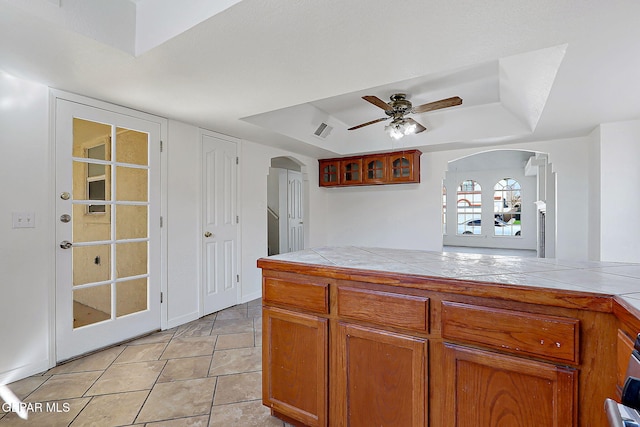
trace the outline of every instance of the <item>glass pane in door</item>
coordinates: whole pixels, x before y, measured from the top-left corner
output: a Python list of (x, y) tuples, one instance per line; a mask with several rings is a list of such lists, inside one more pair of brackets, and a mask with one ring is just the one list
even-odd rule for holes
[(73, 290), (73, 324), (74, 328), (85, 326), (111, 319), (111, 285), (108, 284), (86, 288)]
[(73, 138), (72, 228), (73, 232), (72, 263), (73, 285), (81, 288), (73, 290), (74, 329), (148, 309), (149, 241), (148, 225), (149, 195), (149, 134), (74, 117)]
[(118, 317), (137, 312), (142, 311), (147, 309), (147, 297), (148, 291), (147, 286), (148, 278), (140, 278), (142, 279), (137, 279), (119, 282), (118, 281), (116, 291), (117, 299), (116, 304), (117, 308), (116, 315)]

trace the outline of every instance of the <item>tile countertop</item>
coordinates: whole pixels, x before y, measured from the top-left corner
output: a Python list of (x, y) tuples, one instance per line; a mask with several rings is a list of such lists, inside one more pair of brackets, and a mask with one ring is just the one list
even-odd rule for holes
[(360, 247), (350, 246), (346, 247), (321, 247), (267, 257), (268, 259), (322, 266), (349, 268), (426, 276), (479, 281), (530, 287), (587, 292), (606, 295), (616, 295), (627, 304), (640, 311), (640, 264), (561, 260), (549, 258), (534, 258), (480, 254)]

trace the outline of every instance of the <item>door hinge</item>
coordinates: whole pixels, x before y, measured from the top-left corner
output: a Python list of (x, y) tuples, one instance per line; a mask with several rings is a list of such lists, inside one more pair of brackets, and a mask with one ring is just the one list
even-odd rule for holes
[(162, 229), (163, 225), (163, 218), (164, 217), (160, 216), (160, 226)]
[(240, 164), (239, 163), (239, 157), (236, 157), (236, 165)]
[(163, 301), (163, 292), (161, 292), (160, 302), (162, 305)]
[(239, 284), (240, 278), (239, 274), (238, 273), (236, 277), (237, 280), (236, 280)]
[(163, 152), (163, 142), (164, 141), (160, 140), (160, 152)]
[(236, 216), (236, 222), (238, 225), (239, 221), (239, 216)]

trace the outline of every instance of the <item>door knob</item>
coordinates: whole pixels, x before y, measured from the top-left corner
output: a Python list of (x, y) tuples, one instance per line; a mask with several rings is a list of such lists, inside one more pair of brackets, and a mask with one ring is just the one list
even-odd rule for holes
[(213, 236), (214, 235), (210, 232), (208, 231), (204, 233), (204, 236), (208, 238)]
[(72, 247), (72, 243), (68, 241), (65, 240), (60, 243), (60, 247), (63, 249), (68, 249)]

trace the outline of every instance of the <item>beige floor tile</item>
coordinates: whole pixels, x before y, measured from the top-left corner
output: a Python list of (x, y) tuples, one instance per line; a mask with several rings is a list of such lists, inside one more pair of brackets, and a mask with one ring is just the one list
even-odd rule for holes
[(261, 348), (255, 347), (247, 348), (225, 350), (215, 351), (213, 355), (209, 372), (209, 376), (229, 375), (230, 374), (245, 372), (260, 371), (262, 363), (261, 362), (262, 355)]
[(257, 299), (250, 301), (247, 304), (248, 308), (257, 307), (261, 307), (262, 305), (262, 300), (261, 298), (257, 298)]
[(255, 307), (250, 306), (248, 309), (247, 317), (257, 318), (261, 318), (262, 316), (262, 307), (260, 306), (253, 306)]
[(221, 319), (217, 318), (215, 322), (213, 328), (212, 333), (217, 335), (228, 334), (244, 333), (249, 332), (253, 332), (253, 318), (233, 319)]
[(60, 365), (53, 368), (48, 371), (47, 374), (53, 374), (77, 372), (103, 370), (109, 367), (113, 362), (125, 348), (124, 346), (118, 346), (107, 349), (98, 352)]
[(126, 343), (127, 346), (145, 344), (158, 343), (165, 342), (169, 342), (174, 335), (176, 331), (175, 329), (170, 329), (172, 330), (158, 332), (142, 337)]
[(67, 427), (90, 400), (90, 398), (79, 398), (53, 402), (42, 402), (42, 411), (32, 412), (28, 414), (28, 419), (24, 420), (20, 418), (14, 413), (6, 414), (0, 421), (0, 426), (5, 427), (29, 427), (33, 426), (42, 427)]
[(270, 415), (270, 410), (266, 407), (262, 405), (260, 400), (224, 405), (216, 406), (212, 408), (209, 427), (226, 427), (231, 426), (254, 427), (282, 427), (284, 422)]
[(159, 383), (166, 382), (190, 379), (203, 378), (207, 377), (212, 357), (213, 356), (199, 356), (195, 357), (172, 359), (168, 360), (158, 380)]
[(260, 332), (256, 332), (255, 335), (255, 346), (261, 348), (262, 346), (262, 333)]
[(148, 361), (128, 364), (114, 365), (110, 366), (93, 386), (85, 394), (89, 396), (151, 389), (159, 376), (167, 361)]
[[(7, 386), (19, 399), (23, 399), (26, 397), (39, 387), (47, 380), (51, 377), (47, 375), (45, 376), (36, 376), (28, 377), (24, 379), (8, 384)], [(4, 413), (3, 412), (0, 404), (0, 413)]]
[(222, 376), (218, 377), (218, 383), (213, 402), (214, 406), (253, 400), (257, 400), (261, 398), (261, 385), (262, 371), (246, 373)]
[(233, 307), (219, 312), (217, 315), (216, 320), (242, 319), (247, 318), (247, 308), (237, 308)]
[(167, 346), (167, 343), (153, 343), (149, 344), (144, 344), (128, 346), (123, 351), (116, 359), (113, 364), (132, 363), (146, 361), (158, 360)]
[(164, 383), (159, 383), (153, 388), (149, 397), (145, 403), (135, 422), (150, 422), (192, 416), (208, 414), (211, 408), (213, 395), (216, 385), (216, 378), (206, 378)]
[(164, 421), (155, 422), (146, 424), (146, 427), (207, 427), (209, 419), (208, 414), (203, 416), (182, 418)]
[(132, 424), (149, 393), (146, 389), (145, 391), (130, 392), (96, 396), (88, 403), (71, 425), (71, 427), (78, 427), (89, 426), (96, 427), (103, 426), (105, 427)]
[(174, 338), (169, 344), (162, 355), (160, 359), (168, 359), (199, 356), (212, 355), (217, 337), (217, 336), (196, 337), (184, 337)]
[(68, 399), (77, 398), (82, 397), (85, 393), (95, 382), (102, 373), (99, 371), (85, 372), (53, 375), (36, 390), (28, 396), (26, 400), (33, 402), (39, 402)]
[(188, 337), (207, 336), (211, 335), (212, 328), (214, 323), (214, 319), (202, 319), (180, 326), (175, 333), (174, 337)]
[(215, 350), (221, 350), (239, 348), (250, 347), (254, 347), (254, 333), (250, 332), (245, 333), (223, 335), (219, 335), (215, 346)]

